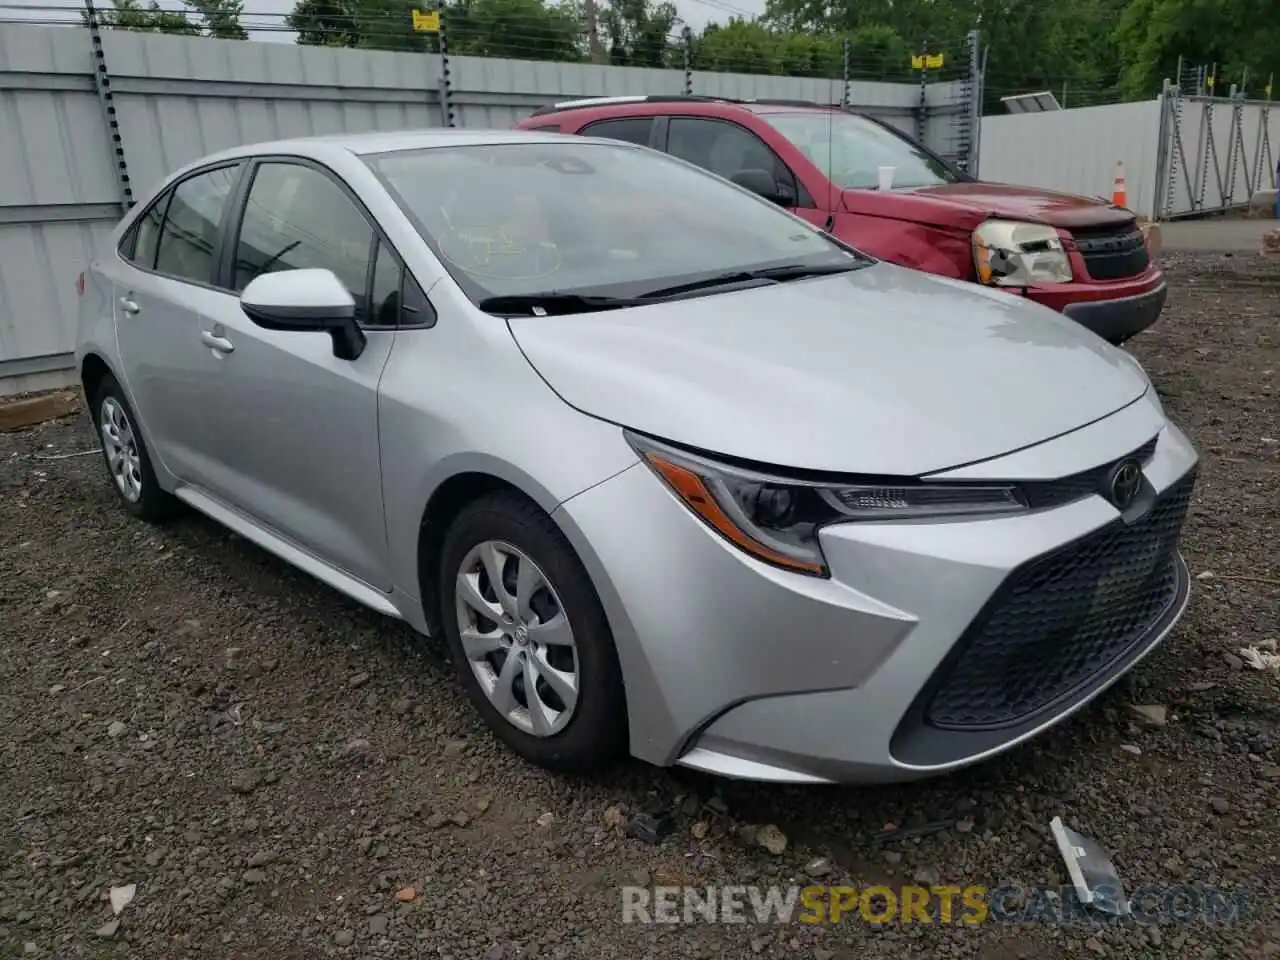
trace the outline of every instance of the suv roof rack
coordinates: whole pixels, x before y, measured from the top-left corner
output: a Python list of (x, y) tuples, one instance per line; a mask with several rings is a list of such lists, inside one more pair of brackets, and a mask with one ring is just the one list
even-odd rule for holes
[(805, 100), (760, 98), (742, 99), (719, 96), (695, 95), (627, 95), (623, 96), (600, 96), (560, 101), (538, 108), (531, 116), (541, 116), (562, 111), (617, 104), (650, 103), (678, 103), (682, 102), (699, 103), (713, 102), (746, 105), (795, 106), (822, 109), (849, 109), (839, 104), (825, 104)]

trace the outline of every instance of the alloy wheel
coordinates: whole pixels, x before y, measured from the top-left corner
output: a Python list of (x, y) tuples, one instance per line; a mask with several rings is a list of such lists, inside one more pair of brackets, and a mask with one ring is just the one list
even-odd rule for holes
[(460, 642), (467, 661), (489, 702), (512, 726), (541, 739), (560, 733), (572, 718), (579, 699), (579, 666), (574, 634), (556, 591), (541, 569), (523, 551), (506, 542), (488, 540), (473, 547), (465, 556), (456, 578), (455, 603)]
[(142, 467), (138, 441), (134, 429), (122, 404), (114, 397), (108, 396), (103, 400), (100, 411), (100, 429), (104, 451), (112, 477), (121, 495), (130, 503), (137, 503), (143, 495)]

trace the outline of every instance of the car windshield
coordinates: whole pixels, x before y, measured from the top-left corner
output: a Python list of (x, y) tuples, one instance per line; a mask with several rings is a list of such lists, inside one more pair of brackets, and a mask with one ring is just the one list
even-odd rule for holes
[(371, 155), (364, 158), (473, 302), (542, 294), (635, 298), (716, 277), (759, 270), (829, 272), (870, 262), (772, 204), (707, 172), (645, 148), (616, 143), (571, 140), (439, 147)]
[(926, 187), (956, 182), (959, 178), (953, 171), (911, 142), (869, 119), (837, 111), (812, 111), (802, 113), (770, 114), (764, 118), (800, 150), (835, 184), (844, 189), (877, 189), (879, 184), (879, 167), (894, 167), (892, 187)]

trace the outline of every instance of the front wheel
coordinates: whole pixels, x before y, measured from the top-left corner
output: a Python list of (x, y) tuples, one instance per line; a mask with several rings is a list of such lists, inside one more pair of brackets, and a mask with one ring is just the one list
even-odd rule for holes
[(625, 696), (616, 651), (603, 609), (587, 574), (560, 530), (538, 506), (513, 493), (489, 495), (463, 508), (444, 537), (439, 590), (445, 635), (461, 682), (471, 700), (491, 728), (510, 747), (530, 761), (559, 773), (586, 773), (608, 766), (624, 753), (627, 734)]

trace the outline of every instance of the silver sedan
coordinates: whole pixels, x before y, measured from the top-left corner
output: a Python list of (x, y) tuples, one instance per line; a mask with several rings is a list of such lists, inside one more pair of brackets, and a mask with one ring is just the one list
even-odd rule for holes
[(371, 608), (448, 642), (464, 690), (492, 730), (524, 758), (565, 773), (593, 769), (625, 755), (737, 777), (797, 782), (905, 780), (957, 768), (1010, 748), (1079, 709), (1160, 643), (1186, 608), (1189, 576), (1176, 548), (1198, 461), (1136, 362), (1072, 322), (1009, 291), (986, 290), (877, 262), (745, 190), (671, 157), (620, 142), (522, 132), (426, 131), (289, 140), (224, 151), (176, 172), (130, 212), (82, 275), (77, 360), (110, 475), (124, 507), (143, 520), (163, 521), (180, 503), (198, 510)]

